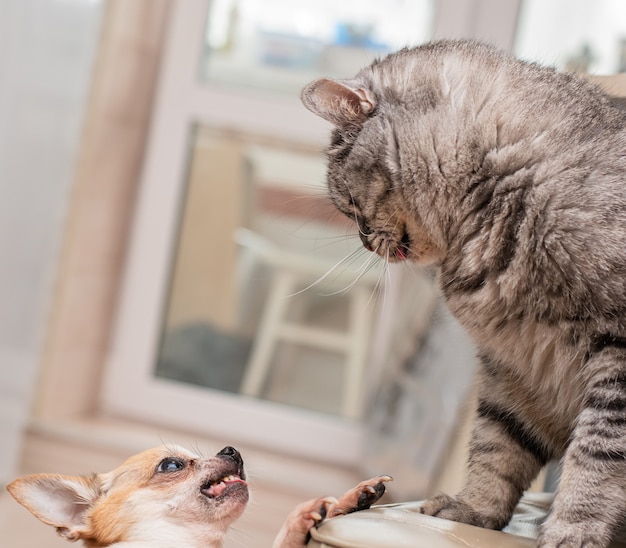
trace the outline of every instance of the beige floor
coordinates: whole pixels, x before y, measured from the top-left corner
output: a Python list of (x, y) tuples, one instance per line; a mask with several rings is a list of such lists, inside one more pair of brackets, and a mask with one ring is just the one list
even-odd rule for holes
[(0, 495), (0, 545), (4, 548), (68, 548), (68, 543), (57, 536), (51, 528), (34, 519), (30, 513), (14, 501), (4, 490)]

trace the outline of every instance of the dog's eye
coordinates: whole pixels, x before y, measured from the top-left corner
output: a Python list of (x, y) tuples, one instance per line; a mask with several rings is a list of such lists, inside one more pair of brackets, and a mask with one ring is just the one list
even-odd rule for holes
[(157, 472), (161, 472), (166, 473), (179, 471), (185, 467), (185, 463), (181, 459), (169, 457), (162, 460), (159, 464), (157, 468)]

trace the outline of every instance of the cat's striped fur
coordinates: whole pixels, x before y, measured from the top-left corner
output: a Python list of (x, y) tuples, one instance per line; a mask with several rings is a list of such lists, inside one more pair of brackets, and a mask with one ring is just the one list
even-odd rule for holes
[(626, 516), (626, 115), (602, 92), (584, 79), (520, 61), (488, 46), (468, 41), (440, 41), (394, 54), (360, 71), (353, 80), (317, 80), (304, 89), (302, 99), (309, 109), (335, 124), (329, 156), (328, 181), (330, 196), (338, 208), (357, 222), (363, 245), (391, 262), (407, 259), (439, 265), (441, 287), (450, 309), (474, 338), (482, 362), (478, 414), (471, 442), (467, 484), (455, 498), (441, 495), (423, 504), (424, 513), (491, 528), (501, 528), (507, 523), (518, 500), (547, 461), (562, 458), (562, 477), (551, 513), (538, 542), (543, 547), (605, 547)]

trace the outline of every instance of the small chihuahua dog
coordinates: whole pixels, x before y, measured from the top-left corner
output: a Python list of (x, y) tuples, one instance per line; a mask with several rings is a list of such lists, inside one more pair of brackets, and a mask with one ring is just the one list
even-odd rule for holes
[[(69, 541), (82, 540), (85, 547), (92, 548), (221, 548), (228, 528), (244, 511), (249, 495), (242, 456), (235, 448), (226, 447), (212, 457), (204, 458), (180, 447), (162, 446), (136, 454), (110, 473), (87, 476), (67, 476), (48, 474), (37, 474), (19, 478), (8, 485), (8, 490), (16, 500), (43, 522), (56, 528), (59, 535)], [(390, 480), (390, 476), (382, 476), (363, 482), (337, 499), (329, 497), (314, 499), (299, 505), (288, 517), (273, 544), (273, 548), (300, 548), (307, 544), (310, 529), (327, 518), (367, 508), (381, 497), (385, 490), (384, 483)]]

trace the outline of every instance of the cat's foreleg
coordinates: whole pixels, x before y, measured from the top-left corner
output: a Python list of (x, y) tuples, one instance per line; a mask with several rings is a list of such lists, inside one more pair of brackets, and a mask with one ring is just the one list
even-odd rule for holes
[(547, 452), (539, 440), (514, 411), (483, 397), (480, 401), (470, 445), (468, 473), (465, 485), (455, 498), (445, 495), (439, 495), (425, 502), (421, 508), (422, 513), (429, 515), (491, 529), (500, 529), (507, 524), (524, 490), (526, 490), (548, 459)]
[(551, 513), (544, 526), (538, 545), (544, 548), (571, 547), (603, 548), (609, 545), (611, 538), (626, 515), (626, 349), (606, 348), (588, 362), (586, 368), (596, 372), (588, 383), (582, 410), (578, 418), (571, 441), (564, 457), (560, 482)]

